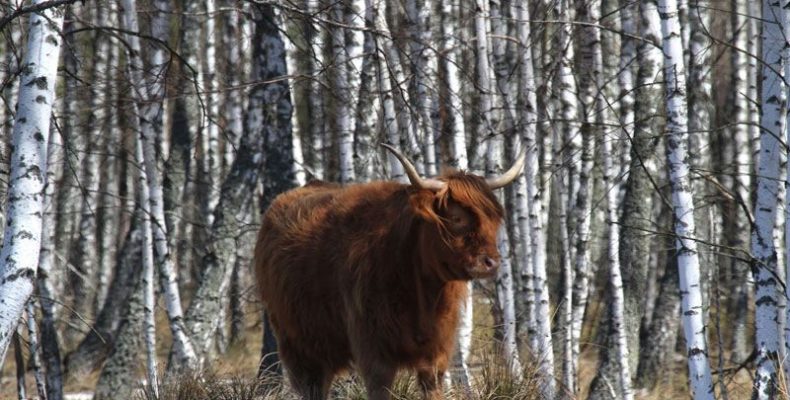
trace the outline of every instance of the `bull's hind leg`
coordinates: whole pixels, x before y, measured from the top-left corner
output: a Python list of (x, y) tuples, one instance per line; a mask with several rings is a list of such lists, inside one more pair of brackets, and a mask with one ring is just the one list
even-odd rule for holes
[(327, 399), (333, 376), (333, 372), (329, 370), (320, 362), (311, 359), (305, 355), (305, 353), (295, 346), (287, 338), (281, 337), (278, 342), (280, 355), (284, 364), (290, 382), (293, 388), (303, 400), (323, 400)]
[(305, 400), (323, 400), (327, 399), (332, 379), (331, 373), (322, 368), (312, 368), (299, 365), (293, 368), (289, 368), (288, 371), (291, 383), (295, 391)]
[(391, 399), (391, 388), (396, 372), (396, 368), (375, 363), (372, 365), (359, 364), (359, 372), (364, 380), (369, 400), (387, 400)]

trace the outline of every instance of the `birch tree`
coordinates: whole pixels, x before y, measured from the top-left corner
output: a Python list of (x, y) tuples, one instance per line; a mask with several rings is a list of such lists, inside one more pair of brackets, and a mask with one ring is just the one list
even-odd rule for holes
[[(163, 194), (157, 167), (155, 142), (158, 127), (154, 125), (161, 108), (162, 84), (156, 80), (161, 76), (156, 73), (151, 81), (142, 76), (143, 69), (140, 40), (138, 35), (127, 34), (128, 48), (128, 67), (133, 80), (140, 83), (136, 100), (139, 104), (139, 132), (145, 166), (146, 180), (149, 187), (149, 199), (152, 222), (152, 232), (156, 263), (160, 272), (161, 285), (163, 289), (170, 328), (173, 335), (173, 356), (170, 367), (192, 369), (196, 367), (198, 359), (192, 341), (185, 331), (179, 289), (177, 285), (174, 267), (170, 257), (163, 205)], [(124, 28), (132, 32), (139, 32), (135, 0), (123, 0), (121, 4)], [(164, 58), (160, 51), (152, 51), (151, 64), (160, 69), (164, 66)], [(152, 24), (153, 37), (164, 37), (165, 27), (163, 20)], [(158, 13), (166, 15), (167, 5), (161, 1), (156, 4)]]
[(186, 314), (186, 324), (195, 342), (200, 344), (201, 361), (205, 362), (211, 342), (210, 337), (216, 329), (216, 316), (222, 303), (222, 298), (230, 280), (238, 238), (249, 221), (248, 213), (252, 212), (254, 196), (259, 182), (263, 179), (265, 199), (271, 200), (278, 194), (294, 186), (293, 157), (291, 131), (291, 118), (292, 108), (288, 83), (283, 77), (287, 75), (284, 43), (277, 26), (278, 20), (271, 5), (257, 5), (254, 14), (255, 32), (253, 38), (255, 68), (252, 77), (253, 81), (270, 82), (254, 88), (250, 94), (246, 125), (236, 158), (220, 190), (220, 200), (216, 209), (207, 250), (202, 262), (202, 279)]
[(346, 183), (355, 181), (355, 174), (353, 160), (353, 132), (350, 113), (351, 91), (349, 79), (349, 61), (346, 51), (345, 30), (341, 25), (344, 20), (345, 1), (336, 1), (331, 8), (331, 18), (336, 24), (331, 27), (331, 47), (334, 66), (333, 71), (333, 85), (336, 98), (335, 105), (337, 129), (339, 137), (338, 150), (339, 148), (340, 176), (340, 181)]
[[(623, 118), (628, 102), (621, 103), (621, 120), (623, 133), (631, 144), (627, 179), (624, 186), (621, 216), (622, 230), (620, 234), (620, 261), (624, 284), (625, 306), (625, 321), (630, 359), (628, 364), (633, 372), (637, 370), (637, 355), (642, 351), (639, 344), (640, 323), (644, 312), (644, 298), (649, 266), (649, 237), (645, 232), (650, 229), (653, 187), (651, 181), (654, 170), (655, 152), (657, 141), (653, 139), (658, 126), (656, 117), (662, 108), (660, 99), (663, 88), (659, 77), (662, 63), (660, 22), (656, 0), (648, 0), (634, 4), (640, 20), (639, 33), (643, 40), (636, 43), (636, 61), (638, 66), (634, 91), (633, 125), (629, 127)], [(601, 361), (596, 378), (592, 382), (591, 392), (595, 394), (593, 398), (609, 397), (604, 377), (609, 380), (619, 379), (619, 363), (607, 352), (600, 352)], [(628, 48), (624, 48), (621, 65), (630, 65)], [(631, 10), (626, 8), (623, 18), (623, 29), (630, 29), (626, 13)], [(620, 76), (621, 90), (629, 90), (629, 83)]]
[[(210, 226), (213, 222), (213, 211), (219, 200), (219, 186), (221, 178), (222, 160), (219, 151), (219, 128), (218, 124), (219, 104), (217, 93), (219, 88), (218, 71), (218, 54), (216, 46), (217, 31), (216, 26), (216, 0), (204, 0), (202, 5), (205, 12), (205, 19), (201, 25), (203, 33), (201, 43), (202, 51), (200, 67), (200, 83), (205, 93), (204, 98), (205, 106), (201, 113), (201, 141), (203, 153), (201, 160), (202, 175), (206, 191), (202, 195), (202, 214), (206, 219), (206, 225)], [(157, 23), (165, 23), (164, 16), (158, 15), (156, 19)], [(161, 9), (162, 13), (168, 9)], [(162, 50), (157, 49), (154, 54)], [(167, 34), (166, 30), (161, 34)], [(157, 36), (163, 38), (168, 36)], [(158, 29), (167, 28), (166, 26)]]
[(59, 334), (57, 330), (54, 306), (57, 294), (52, 281), (60, 275), (52, 270), (56, 268), (55, 259), (55, 237), (56, 206), (54, 202), (58, 172), (57, 163), (62, 162), (62, 144), (56, 130), (50, 127), (47, 149), (47, 158), (46, 179), (43, 194), (43, 202), (41, 243), (36, 280), (36, 287), (40, 299), (42, 356), (46, 374), (47, 400), (61, 400), (63, 396), (63, 382), (59, 341)]
[[(23, 61), (17, 110), (13, 129), (7, 207), (7, 218), (0, 255), (0, 273), (2, 277), (0, 285), (0, 298), (4, 299), (0, 310), (0, 361), (4, 361), (14, 331), (33, 290), (40, 251), (43, 207), (42, 197), (45, 181), (47, 139), (50, 126), (50, 116), (54, 99), (55, 82), (61, 44), (59, 33), (63, 20), (62, 11), (54, 8), (30, 16), (27, 47)], [(34, 4), (42, 3), (36, 0)]]
[(763, 3), (762, 52), (764, 61), (761, 95), (760, 152), (757, 176), (757, 190), (754, 210), (755, 220), (751, 238), (751, 251), (755, 258), (753, 268), (755, 272), (755, 338), (757, 354), (757, 364), (754, 383), (754, 397), (760, 399), (774, 398), (777, 388), (777, 376), (776, 372), (779, 348), (779, 336), (777, 300), (778, 292), (775, 276), (777, 272), (776, 255), (773, 238), (774, 225), (776, 221), (780, 151), (779, 135), (784, 129), (785, 97), (782, 73), (782, 53), (785, 42), (779, 22), (783, 11), (778, 2), (767, 0)]
[[(376, 49), (377, 75), (377, 82), (381, 99), (383, 118), (382, 123), (384, 127), (386, 140), (391, 144), (396, 146), (400, 146), (400, 134), (399, 121), (396, 114), (394, 97), (395, 93), (392, 87), (392, 78), (386, 56), (390, 45), (385, 37), (374, 37)], [(386, 12), (386, 3), (375, 2), (374, 0), (368, 0), (367, 6), (375, 9), (371, 10), (374, 17), (374, 27), (378, 30), (386, 30), (387, 28), (385, 16)], [(402, 166), (397, 159), (389, 157), (390, 177), (394, 180), (405, 181), (406, 177)], [(381, 8), (378, 7), (379, 3)]]
[[(503, 344), (504, 358), (514, 378), (519, 379), (522, 369), (517, 346), (517, 334), (513, 278), (510, 257), (502, 257), (496, 279), (497, 295), (503, 316)], [(488, 148), (486, 156), (487, 170), (487, 176), (497, 176), (504, 171), (502, 160), (504, 153), (503, 138), (498, 135), (488, 140)], [(503, 225), (498, 235), (497, 246), (500, 254), (510, 255), (509, 240), (506, 230)]]
[[(156, 329), (154, 317), (155, 296), (154, 289), (154, 261), (149, 198), (150, 194), (147, 181), (147, 173), (143, 171), (139, 176), (139, 195), (141, 207), (142, 227), (143, 232), (142, 239), (142, 271), (140, 284), (143, 294), (143, 325), (146, 356), (146, 370), (148, 385), (154, 396), (158, 396), (158, 385), (156, 351)], [(143, 157), (142, 143), (138, 139), (135, 151), (137, 162), (145, 169)]]
[[(790, 218), (790, 197), (787, 193), (787, 188), (790, 181), (790, 174), (786, 173), (784, 177), (785, 191), (785, 213), (784, 217), (785, 227), (785, 273), (784, 277), (786, 283), (787, 272), (790, 271), (790, 252), (786, 251), (790, 248), (790, 223), (787, 222)], [(784, 345), (785, 352), (780, 354), (784, 371), (785, 378), (790, 377), (790, 360), (786, 357), (790, 348), (790, 329), (785, 323), (784, 331), (785, 338)], [(785, 36), (786, 43), (790, 43), (790, 38), (787, 37), (787, 33), (790, 32), (790, 12), (787, 8), (790, 4), (784, 2), (782, 15), (781, 16), (783, 33)], [(790, 51), (785, 43), (785, 48), (783, 49), (784, 75), (786, 77), (790, 76)], [(790, 116), (786, 115), (785, 123), (784, 127), (786, 140), (790, 138)], [(785, 284), (785, 300), (784, 304), (786, 305), (787, 296), (790, 295), (790, 289)], [(790, 169), (790, 165), (785, 158), (786, 168)], [(784, 312), (790, 314), (790, 309), (785, 308)], [(785, 322), (790, 321), (790, 319), (785, 318)], [(777, 270), (780, 268), (777, 261)], [(784, 90), (790, 90), (789, 86)], [(785, 100), (788, 95), (786, 92)]]
[(631, 374), (629, 364), (629, 352), (624, 315), (624, 297), (623, 284), (619, 259), (619, 244), (620, 238), (618, 209), (617, 204), (618, 192), (615, 188), (613, 180), (615, 172), (611, 147), (611, 141), (604, 139), (601, 144), (601, 158), (603, 162), (604, 172), (603, 182), (606, 193), (606, 204), (605, 208), (609, 225), (607, 258), (610, 272), (610, 284), (612, 300), (612, 311), (611, 315), (614, 331), (618, 361), (620, 365), (620, 392), (623, 399), (630, 400), (634, 398), (631, 386)]
[[(586, 26), (579, 30), (581, 66), (579, 85), (582, 110), (582, 122), (581, 131), (582, 141), (576, 200), (573, 206), (576, 233), (575, 238), (575, 256), (569, 251), (565, 256), (574, 258), (574, 275), (572, 283), (572, 299), (567, 299), (572, 306), (570, 326), (571, 359), (570, 374), (574, 378), (569, 381), (571, 389), (575, 387), (574, 383), (580, 351), (579, 341), (587, 303), (590, 270), (589, 261), (589, 246), (592, 215), (592, 171), (595, 152), (595, 139), (601, 131), (597, 123), (601, 116), (600, 110), (603, 106), (601, 80), (603, 72), (603, 61), (601, 49), (601, 34), (599, 28), (592, 26)], [(600, 1), (589, 0), (579, 3), (577, 11), (579, 20), (593, 24), (600, 20)], [(604, 137), (603, 142), (607, 141)]]
[[(735, 220), (725, 232), (728, 238), (728, 244), (732, 247), (748, 251), (750, 228), (750, 216), (748, 212), (751, 206), (752, 170), (750, 130), (752, 131), (750, 110), (753, 104), (758, 99), (749, 97), (751, 76), (749, 67), (752, 57), (743, 52), (749, 50), (749, 36), (752, 25), (757, 23), (749, 17), (749, 2), (737, 0), (735, 12), (730, 15), (735, 48), (743, 51), (733, 51), (731, 56), (732, 84), (731, 98), (733, 123), (730, 132), (733, 142), (731, 148), (733, 153), (732, 158), (735, 164), (733, 171), (734, 176), (730, 180), (731, 190), (736, 196), (736, 202), (742, 204), (745, 208), (734, 205)], [(738, 309), (746, 309), (751, 287), (749, 265), (742, 261), (742, 257), (732, 257), (729, 268), (732, 276), (733, 305)], [(732, 360), (739, 363), (748, 356), (746, 336), (748, 327), (747, 322), (748, 313), (736, 313), (733, 330), (732, 349)]]
[(688, 115), (685, 91), (686, 82), (677, 5), (676, 0), (660, 0), (659, 9), (663, 37), (664, 65), (664, 76), (666, 80), (667, 136), (667, 159), (674, 212), (678, 270), (680, 278), (681, 307), (688, 359), (689, 377), (692, 396), (696, 399), (713, 399), (714, 395), (710, 368), (707, 356), (707, 348), (700, 281), (700, 269), (695, 232), (693, 190), (690, 185), (688, 151)]

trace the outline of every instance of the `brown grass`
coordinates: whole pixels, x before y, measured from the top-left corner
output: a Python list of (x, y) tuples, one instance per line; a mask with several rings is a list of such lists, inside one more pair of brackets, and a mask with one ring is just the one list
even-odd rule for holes
[[(254, 398), (253, 393), (261, 392), (261, 384), (255, 380), (261, 344), (257, 305), (250, 305), (245, 333), (240, 342), (231, 347), (214, 361), (209, 370), (200, 375), (189, 375), (167, 380), (160, 385), (160, 398), (168, 400), (191, 400), (195, 399), (240, 400), (254, 399), (273, 400), (298, 400), (288, 386), (280, 381), (269, 382), (268, 388)], [(473, 375), (473, 391), (468, 395), (458, 388), (447, 388), (446, 395), (448, 399), (492, 400), (509, 399), (539, 399), (534, 363), (527, 355), (521, 360), (525, 367), (522, 380), (512, 380), (497, 350), (492, 317), (487, 311), (491, 304), (477, 292), (473, 349), (473, 358), (470, 363)], [(671, 398), (688, 398), (686, 359), (678, 355), (653, 390), (636, 390), (636, 398), (642, 400), (655, 400)], [(364, 386), (355, 374), (336, 377), (332, 391), (334, 399), (362, 400), (366, 398)], [(597, 347), (588, 344), (583, 352), (579, 365), (579, 383), (582, 390), (578, 398), (587, 398), (586, 389), (597, 371)], [(749, 398), (751, 393), (751, 371), (744, 369), (733, 376), (727, 375), (725, 381), (730, 399)], [(393, 388), (393, 399), (404, 400), (420, 399), (420, 391), (413, 374), (402, 373)], [(0, 399), (16, 398), (14, 352), (9, 351), (0, 382)], [(162, 369), (165, 365), (170, 345), (170, 334), (162, 307), (157, 311), (157, 351)], [(98, 378), (99, 370), (86, 376), (74, 377), (67, 381), (66, 392), (92, 391)], [(28, 396), (35, 394), (33, 374), (29, 372), (26, 376)], [(139, 400), (152, 399), (150, 389), (141, 390)], [(787, 382), (782, 381), (779, 392), (789, 394)], [(711, 361), (715, 369), (717, 353), (711, 352)], [(142, 358), (138, 374), (142, 380), (144, 374)], [(556, 358), (559, 375), (559, 353)]]

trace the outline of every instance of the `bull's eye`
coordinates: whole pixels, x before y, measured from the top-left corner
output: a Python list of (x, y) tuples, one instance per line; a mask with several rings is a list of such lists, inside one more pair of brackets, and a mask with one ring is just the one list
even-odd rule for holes
[(469, 210), (455, 203), (451, 203), (448, 208), (444, 211), (443, 216), (446, 226), (453, 235), (457, 236), (461, 236), (472, 230), (475, 220), (473, 213)]

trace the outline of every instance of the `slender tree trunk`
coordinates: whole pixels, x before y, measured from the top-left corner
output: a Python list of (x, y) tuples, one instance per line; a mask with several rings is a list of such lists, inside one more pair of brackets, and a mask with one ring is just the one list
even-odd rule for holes
[[(550, 321), (548, 317), (549, 300), (546, 279), (546, 251), (543, 230), (543, 200), (547, 195), (547, 189), (542, 195), (539, 191), (540, 174), (538, 161), (539, 151), (537, 136), (537, 110), (535, 78), (530, 50), (521, 50), (521, 89), (523, 105), (525, 110), (521, 133), (523, 145), (526, 149), (525, 184), (526, 194), (525, 198), (528, 206), (528, 230), (522, 225), (522, 231), (529, 231), (529, 251), (530, 257), (529, 274), (533, 279), (525, 279), (525, 284), (532, 284), (526, 294), (533, 294), (527, 301), (529, 324), (528, 330), (531, 350), (538, 360), (541, 377), (541, 394), (547, 398), (553, 398), (555, 392), (553, 350), (551, 340)], [(523, 47), (531, 40), (528, 8), (522, 5), (518, 12), (520, 22), (518, 26), (519, 41)]]
[[(784, 276), (779, 278), (786, 282), (786, 277), (790, 275), (790, 249), (790, 207), (790, 196), (787, 192), (788, 185), (790, 185), (790, 165), (785, 157), (786, 168), (784, 179), (785, 196), (784, 200), (785, 212), (784, 218), (785, 240), (784, 244), (785, 256), (785, 272)], [(787, 325), (790, 318), (786, 318), (790, 312), (790, 308), (787, 308), (787, 296), (790, 296), (790, 289), (785, 283), (785, 296), (779, 295), (780, 305), (785, 305), (785, 310), (778, 310), (784, 313), (784, 317), (785, 326), (780, 326), (784, 331), (785, 339), (784, 346), (780, 348), (786, 350), (780, 353), (780, 357), (782, 361), (782, 367), (784, 371), (785, 383), (790, 376), (790, 360), (786, 357), (790, 352), (790, 329)], [(783, 0), (782, 27), (786, 42), (783, 55), (784, 59), (784, 77), (790, 76), (790, 50), (788, 50), (787, 45), (790, 41), (786, 34), (790, 31), (790, 10), (788, 10), (789, 2)], [(790, 116), (786, 115), (785, 124), (785, 140), (790, 139)], [(781, 264), (777, 263), (777, 270), (779, 270)], [(790, 90), (790, 88), (785, 88), (786, 90)], [(781, 249), (781, 240), (779, 246)]]
[[(460, 81), (462, 77), (457, 63), (461, 60), (461, 52), (455, 29), (455, 17), (460, 13), (458, 1), (445, 1), (440, 3), (441, 51), (442, 56), (439, 60), (441, 67), (445, 72), (445, 82), (447, 93), (447, 98), (444, 106), (450, 110), (452, 133), (450, 141), (449, 166), (461, 170), (466, 170), (468, 166), (465, 123), (462, 113), (463, 108), (461, 86)], [(471, 374), (469, 368), (473, 329), (473, 291), (474, 285), (470, 281), (467, 285), (467, 296), (461, 308), (456, 350), (453, 357), (453, 372), (452, 379), (454, 384), (462, 386), (467, 394), (471, 393)]]
[[(28, 35), (28, 41), (23, 63), (26, 67), (21, 74), (20, 89), (13, 131), (7, 206), (7, 220), (4, 232), (3, 248), (0, 252), (0, 297), (3, 301), (0, 311), (0, 363), (4, 362), (11, 339), (24, 309), (33, 290), (41, 244), (43, 200), (46, 165), (47, 136), (42, 135), (49, 132), (60, 47), (59, 31), (63, 20), (63, 11), (53, 8), (38, 14), (31, 14)], [(42, 1), (33, 1), (36, 5)]]
[(202, 68), (202, 83), (205, 94), (203, 98), (206, 107), (202, 110), (203, 121), (201, 125), (205, 152), (203, 156), (204, 160), (204, 173), (206, 180), (207, 191), (206, 202), (203, 207), (204, 214), (207, 218), (207, 227), (213, 223), (213, 211), (219, 200), (219, 185), (222, 179), (222, 162), (219, 144), (219, 128), (218, 124), (219, 112), (219, 106), (218, 91), (219, 87), (218, 72), (219, 57), (216, 47), (217, 32), (216, 25), (216, 0), (204, 0), (203, 4), (206, 14), (206, 19), (202, 25), (204, 41), (203, 43), (204, 49)]
[(17, 400), (26, 400), (27, 396), (26, 391), (26, 381), (25, 376), (26, 372), (25, 361), (22, 347), (22, 343), (20, 331), (21, 325), (13, 333), (14, 354), (15, 362), (16, 378)]
[(202, 346), (201, 351), (205, 362), (211, 335), (216, 329), (216, 317), (222, 304), (222, 297), (229, 283), (233, 267), (236, 243), (244, 227), (250, 223), (249, 214), (253, 208), (254, 193), (259, 181), (264, 180), (263, 210), (276, 195), (294, 187), (293, 158), (291, 128), (292, 108), (287, 80), (281, 78), (287, 75), (284, 43), (280, 35), (278, 20), (271, 5), (256, 5), (254, 12), (255, 33), (253, 38), (255, 67), (252, 80), (271, 82), (254, 88), (250, 95), (246, 126), (236, 158), (221, 188), (220, 201), (217, 207), (206, 254), (202, 261), (203, 279), (187, 311), (186, 324), (194, 340)]
[[(510, 369), (512, 376), (517, 379), (522, 375), (522, 367), (519, 357), (517, 342), (517, 330), (512, 269), (509, 256), (503, 256), (501, 260), (495, 284), (496, 288), (498, 301), (502, 310), (503, 322), (503, 354), (506, 364)], [(495, 177), (504, 171), (503, 165), (504, 145), (501, 135), (488, 140), (487, 161), (487, 175)], [(504, 225), (499, 231), (497, 247), (501, 255), (510, 255), (509, 239)]]
[[(350, 112), (351, 90), (348, 78), (350, 74), (350, 66), (346, 50), (345, 29), (334, 24), (331, 28), (332, 54), (334, 65), (332, 75), (335, 94), (335, 108), (337, 125), (340, 171), (340, 181), (346, 183), (355, 181), (355, 173), (353, 159), (353, 146), (354, 140)], [(331, 17), (334, 22), (343, 24), (344, 18), (344, 12), (345, 2), (339, 1), (332, 4)]]
[(681, 307), (688, 360), (690, 387), (693, 399), (713, 399), (714, 395), (710, 368), (707, 356), (707, 340), (705, 335), (704, 312), (700, 282), (700, 267), (697, 249), (694, 215), (693, 189), (690, 185), (688, 150), (688, 112), (684, 89), (686, 85), (677, 4), (675, 0), (659, 0), (659, 9), (663, 39), (664, 61), (664, 75), (666, 82), (667, 132), (667, 160), (675, 221), (674, 228), (676, 236), (677, 259), (680, 281)]
[[(639, 386), (652, 390), (662, 381), (666, 380), (665, 368), (672, 362), (671, 358), (675, 354), (677, 345), (680, 310), (677, 261), (673, 251), (667, 256), (665, 271), (659, 282), (657, 298), (647, 331), (642, 334), (640, 347), (644, 349), (655, 349), (655, 351), (643, 352), (639, 355), (639, 364), (637, 374), (637, 381)], [(668, 248), (672, 243), (666, 243)]]
[(410, 37), (409, 44), (409, 58), (411, 66), (410, 97), (413, 101), (415, 112), (412, 117), (421, 134), (423, 148), (422, 151), (425, 168), (424, 175), (435, 176), (438, 172), (435, 143), (436, 137), (435, 110), (438, 100), (435, 91), (436, 87), (435, 80), (437, 63), (435, 51), (430, 45), (432, 38), (431, 31), (434, 7), (431, 0), (407, 0), (405, 6), (408, 32)]
[[(325, 100), (323, 79), (325, 74), (323, 72), (326, 67), (324, 59), (325, 42), (324, 38), (325, 30), (321, 30), (311, 19), (307, 19), (305, 28), (307, 32), (306, 39), (310, 45), (310, 53), (308, 71), (311, 78), (310, 85), (310, 96), (308, 100), (309, 114), (311, 123), (309, 134), (313, 145), (311, 156), (313, 173), (317, 179), (325, 179), (325, 155), (326, 139), (324, 101)], [(318, 11), (323, 9), (322, 0), (305, 0), (305, 7), (312, 15), (321, 15)], [(378, 3), (366, 4), (367, 8)]]
[(142, 280), (137, 280), (132, 295), (126, 305), (118, 335), (113, 344), (113, 349), (103, 367), (94, 392), (94, 400), (111, 400), (121, 398), (132, 398), (139, 387), (139, 382), (136, 377), (141, 361), (142, 352), (140, 350), (144, 346), (142, 333), (144, 328), (144, 296), (142, 284)]
[(63, 275), (54, 273), (55, 263), (55, 239), (56, 207), (55, 200), (56, 182), (58, 182), (59, 168), (56, 160), (60, 160), (63, 154), (60, 137), (55, 128), (50, 127), (47, 154), (46, 182), (43, 193), (43, 206), (41, 244), (36, 281), (36, 286), (40, 300), (41, 316), (41, 335), (42, 353), (46, 375), (47, 399), (52, 400), (61, 400), (63, 396), (63, 382), (58, 332), (54, 307), (55, 300), (60, 294), (56, 292), (52, 281)]
[[(141, 104), (139, 117), (140, 137), (142, 144), (146, 175), (150, 193), (150, 205), (155, 256), (159, 271), (170, 326), (173, 337), (173, 356), (169, 368), (195, 369), (198, 361), (192, 341), (185, 331), (180, 296), (173, 263), (169, 251), (167, 229), (164, 216), (163, 193), (157, 168), (155, 142), (157, 131), (162, 126), (154, 126), (161, 109), (162, 84), (155, 79), (138, 88), (137, 102)], [(128, 62), (131, 75), (135, 82), (144, 82), (142, 61), (140, 57), (141, 46), (139, 37), (135, 35), (126, 35), (129, 46)], [(124, 0), (121, 4), (124, 27), (133, 33), (139, 31), (135, 4), (135, 0)], [(152, 36), (166, 39), (166, 26), (160, 16), (156, 23), (152, 24)], [(151, 64), (157, 68), (164, 68), (164, 59), (161, 50), (154, 50), (151, 56)], [(168, 11), (166, 5), (159, 0), (156, 4), (157, 14), (164, 14)]]
[[(732, 207), (735, 223), (725, 225), (725, 233), (730, 247), (743, 250), (731, 258), (729, 269), (732, 295), (732, 305), (738, 310), (745, 310), (748, 305), (749, 294), (752, 290), (749, 264), (741, 260), (748, 251), (750, 227), (751, 194), (752, 186), (750, 136), (751, 103), (757, 99), (749, 99), (750, 85), (750, 71), (749, 64), (752, 57), (742, 52), (749, 50), (749, 36), (752, 25), (756, 23), (749, 18), (749, 1), (733, 1), (736, 8), (731, 17), (731, 22), (734, 39), (734, 46), (743, 51), (732, 51), (731, 66), (733, 87), (730, 93), (733, 119), (730, 132), (733, 142), (732, 149), (735, 166), (732, 170), (734, 176), (730, 180), (732, 193), (736, 194), (736, 200)], [(736, 363), (740, 363), (748, 357), (751, 350), (747, 344), (748, 312), (737, 312), (734, 317), (731, 359)]]
[[(711, 29), (711, 21), (706, 0), (696, 0), (689, 3), (687, 20), (688, 42), (688, 60), (688, 80), (687, 84), (689, 137), (689, 157), (690, 167), (694, 172), (690, 177), (698, 200), (695, 204), (697, 233), (699, 238), (707, 242), (711, 242), (711, 222), (708, 218), (711, 210), (715, 205), (708, 201), (708, 188), (703, 177), (711, 168), (710, 145), (710, 138), (712, 118), (711, 111), (712, 90), (710, 74), (711, 68), (711, 44), (708, 29)], [(704, 276), (710, 276), (710, 272), (713, 268), (714, 252), (710, 246), (699, 244), (700, 267)], [(710, 309), (709, 289), (710, 279), (703, 279), (701, 283), (704, 308)]]
[[(397, 117), (394, 98), (395, 94), (392, 87), (392, 79), (388, 62), (386, 55), (386, 50), (391, 44), (385, 42), (387, 38), (375, 37), (374, 38), (376, 48), (375, 59), (377, 63), (377, 81), (382, 104), (383, 116), (383, 124), (387, 142), (395, 146), (400, 147), (400, 134), (399, 121)], [(394, 180), (405, 181), (406, 178), (401, 164), (394, 157), (390, 157), (390, 178)], [(385, 18), (386, 10), (386, 4), (382, 4), (382, 8), (376, 10), (372, 10), (375, 20), (375, 28), (378, 30), (386, 30), (387, 26)], [(377, 7), (378, 3), (370, 0), (368, 5), (370, 8)]]
[(364, 25), (367, 30), (364, 34), (363, 51), (359, 82), (358, 94), (356, 98), (355, 112), (354, 145), (354, 164), (356, 168), (356, 173), (363, 181), (369, 181), (375, 174), (374, 164), (377, 152), (375, 144), (375, 132), (376, 118), (378, 114), (377, 97), (374, 90), (377, 76), (376, 69), (378, 57), (375, 42), (374, 35), (371, 31), (375, 29), (375, 21), (378, 12), (378, 7), (373, 7), (373, 0), (366, 0), (364, 8)]
[(41, 365), (38, 336), (35, 317), (35, 300), (31, 299), (28, 303), (26, 309), (27, 319), (27, 328), (29, 344), (30, 362), (30, 367), (33, 371), (36, 386), (36, 390), (39, 400), (47, 400), (47, 395), (46, 380)]
[[(96, 290), (93, 283), (101, 266), (97, 264), (99, 248), (97, 238), (97, 225), (99, 189), (100, 178), (99, 173), (99, 155), (102, 151), (100, 139), (105, 132), (103, 123), (106, 119), (105, 106), (100, 102), (107, 81), (104, 77), (108, 70), (108, 43), (97, 33), (93, 38), (94, 44), (93, 50), (94, 58), (87, 79), (92, 82), (97, 82), (96, 88), (92, 85), (87, 91), (86, 111), (77, 113), (80, 126), (90, 127), (85, 133), (84, 146), (75, 150), (83, 153), (80, 159), (79, 172), (79, 185), (81, 204), (80, 206), (76, 245), (71, 258), (77, 272), (73, 278), (71, 288), (75, 294), (72, 309), (82, 318), (91, 318), (95, 311), (92, 307), (95, 303)], [(104, 23), (107, 17), (103, 8), (97, 7), (93, 18), (96, 24)], [(78, 318), (72, 317), (78, 325)]]
[(608, 240), (608, 258), (610, 273), (609, 287), (612, 291), (612, 321), (614, 330), (618, 362), (620, 366), (620, 392), (623, 399), (630, 400), (635, 397), (631, 389), (632, 382), (629, 361), (629, 352), (624, 313), (624, 292), (619, 259), (620, 255), (619, 246), (620, 237), (619, 220), (617, 202), (618, 192), (613, 189), (613, 180), (615, 173), (610, 140), (603, 140), (601, 146), (601, 157), (603, 161), (604, 173), (603, 181), (606, 192), (606, 212), (609, 225)]
[[(156, 352), (156, 329), (154, 317), (155, 298), (154, 287), (154, 262), (152, 232), (150, 213), (150, 196), (147, 178), (147, 174), (144, 169), (139, 175), (139, 197), (142, 210), (142, 266), (141, 283), (143, 294), (143, 326), (146, 355), (146, 371), (149, 389), (154, 396), (158, 397), (158, 386)], [(136, 161), (145, 169), (143, 157), (142, 140), (136, 140)]]
[[(527, 165), (523, 175), (519, 177), (516, 183), (516, 191), (519, 225), (519, 230), (523, 241), (521, 259), (519, 263), (521, 268), (520, 275), (521, 284), (519, 291), (517, 303), (522, 302), (520, 314), (526, 314), (519, 323), (519, 332), (520, 336), (528, 335), (530, 351), (536, 352), (537, 348), (537, 336), (534, 331), (536, 314), (534, 291), (534, 272), (531, 241), (534, 234), (532, 230), (530, 215), (532, 203), (541, 199), (531, 197), (528, 186), (528, 180), (533, 179), (531, 183), (537, 185), (540, 175), (531, 176), (530, 173), (539, 174), (537, 167)], [(529, 9), (526, 4), (517, 2), (515, 13), (518, 21), (517, 28), (519, 42), (520, 66), (520, 89), (523, 112), (518, 113), (521, 117), (519, 134), (522, 138), (522, 143), (528, 153), (538, 151), (537, 132), (538, 124), (536, 87), (533, 67), (532, 52), (528, 50), (531, 38), (530, 19)]]
[(752, 230), (751, 249), (754, 259), (752, 269), (755, 273), (755, 338), (757, 355), (753, 397), (757, 399), (772, 399), (777, 393), (777, 367), (779, 349), (778, 304), (778, 291), (775, 277), (777, 272), (777, 254), (774, 245), (773, 236), (776, 220), (778, 193), (778, 180), (780, 173), (780, 144), (778, 139), (785, 128), (785, 97), (782, 73), (782, 53), (785, 42), (779, 22), (784, 11), (777, 1), (765, 0), (763, 6), (762, 51), (764, 61), (761, 100), (761, 119), (760, 150), (755, 207), (755, 225)]

